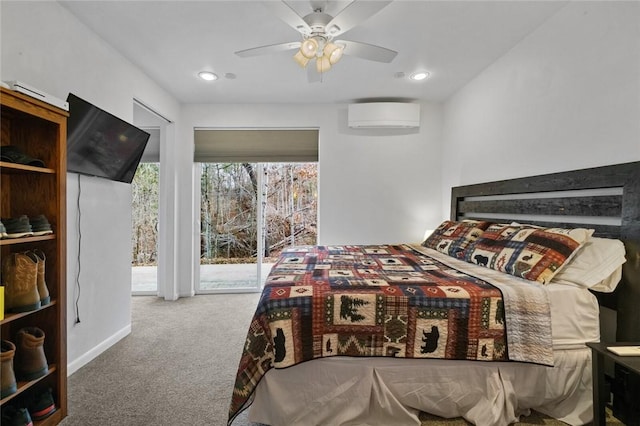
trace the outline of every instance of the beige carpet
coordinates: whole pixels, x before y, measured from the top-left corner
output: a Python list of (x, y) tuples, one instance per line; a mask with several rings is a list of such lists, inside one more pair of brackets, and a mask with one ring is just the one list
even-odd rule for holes
[[(155, 297), (134, 297), (132, 305), (132, 333), (71, 376), (68, 383), (69, 415), (61, 424), (65, 426), (110, 425), (118, 426), (139, 425), (226, 425), (227, 413), (239, 357), (249, 322), (259, 298), (258, 294), (236, 294), (198, 296), (169, 303)], [(422, 425), (465, 426), (469, 424), (462, 419), (442, 419), (422, 413)], [(560, 422), (535, 413), (516, 425), (565, 425)], [(234, 421), (233, 426), (252, 426), (245, 411)]]

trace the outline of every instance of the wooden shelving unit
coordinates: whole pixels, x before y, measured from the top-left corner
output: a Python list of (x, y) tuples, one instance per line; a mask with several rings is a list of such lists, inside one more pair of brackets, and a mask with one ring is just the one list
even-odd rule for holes
[(22, 327), (34, 326), (43, 330), (45, 334), (44, 350), (50, 370), (47, 375), (32, 381), (18, 383), (18, 391), (0, 400), (2, 408), (10, 404), (20, 407), (32, 395), (48, 388), (52, 389), (58, 411), (45, 419), (33, 423), (40, 426), (58, 424), (67, 415), (66, 276), (66, 137), (68, 112), (20, 93), (1, 88), (0, 96), (1, 134), (0, 145), (15, 145), (29, 156), (43, 160), (46, 167), (35, 167), (0, 161), (0, 217), (5, 218), (26, 215), (30, 217), (45, 214), (54, 231), (53, 235), (0, 240), (0, 257), (40, 248), (46, 255), (45, 278), (52, 302), (34, 311), (15, 314), (7, 312), (0, 322), (2, 339), (14, 342), (16, 334)]

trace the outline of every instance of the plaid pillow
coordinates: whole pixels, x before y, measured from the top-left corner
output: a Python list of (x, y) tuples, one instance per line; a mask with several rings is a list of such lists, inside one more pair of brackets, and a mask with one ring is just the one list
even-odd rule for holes
[(482, 234), (484, 229), (488, 228), (491, 224), (491, 222), (471, 220), (464, 220), (460, 222), (446, 220), (423, 242), (423, 246), (433, 249), (453, 257), (461, 259), (464, 258), (464, 251), (467, 246), (478, 238)]
[(549, 283), (553, 277), (590, 237), (594, 231), (590, 229), (576, 228), (577, 229), (542, 228), (516, 224), (507, 225), (503, 224), (494, 224), (485, 230), (481, 237), (468, 246), (464, 258), (468, 262), (473, 263), (525, 279), (539, 282), (543, 284)]

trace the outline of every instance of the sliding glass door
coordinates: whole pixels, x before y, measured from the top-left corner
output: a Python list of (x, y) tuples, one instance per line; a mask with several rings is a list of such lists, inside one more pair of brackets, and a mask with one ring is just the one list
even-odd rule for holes
[(133, 295), (158, 295), (158, 272), (159, 199), (160, 163), (141, 162), (139, 165), (131, 185), (132, 189), (132, 286), (131, 290)]
[(200, 278), (197, 292), (206, 292), (224, 289), (254, 290), (258, 288), (258, 267), (261, 262), (258, 246), (259, 237), (258, 232), (259, 200), (258, 181), (259, 165), (254, 163), (200, 163), (201, 176), (200, 207)]
[(317, 198), (317, 163), (196, 163), (200, 185), (197, 201), (200, 212), (200, 264), (197, 273), (200, 277), (196, 281), (196, 293), (259, 291), (273, 262), (283, 249), (291, 246), (316, 243)]
[(195, 193), (198, 228), (200, 232), (199, 251), (199, 262), (194, 273), (196, 292), (226, 292), (259, 291), (272, 263), (281, 250), (291, 245), (316, 244), (317, 195), (318, 129), (219, 129), (195, 128), (194, 133), (194, 160), (196, 167), (195, 184), (200, 184)]

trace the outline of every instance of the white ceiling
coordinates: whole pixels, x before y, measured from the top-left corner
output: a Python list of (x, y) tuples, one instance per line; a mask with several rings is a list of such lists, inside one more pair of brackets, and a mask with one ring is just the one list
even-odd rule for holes
[[(299, 34), (258, 1), (59, 1), (72, 13), (182, 103), (340, 103), (363, 99), (444, 101), (565, 5), (565, 1), (472, 1), (396, 0), (339, 38), (379, 45), (399, 52), (390, 64), (374, 62), (346, 55), (317, 83), (308, 83), (306, 72), (292, 60), (293, 51), (258, 57), (242, 58), (235, 55), (235, 51), (266, 45), (300, 40)], [(400, 71), (408, 75), (418, 69), (428, 70), (432, 77), (420, 83), (396, 76)], [(287, 1), (301, 16), (311, 12), (310, 1)], [(326, 11), (333, 16), (351, 2), (347, 1), (328, 1)], [(213, 82), (202, 81), (196, 75), (200, 70), (211, 70), (221, 77)], [(235, 74), (235, 79), (224, 78), (225, 73)]]

